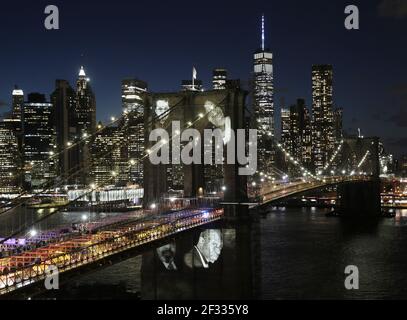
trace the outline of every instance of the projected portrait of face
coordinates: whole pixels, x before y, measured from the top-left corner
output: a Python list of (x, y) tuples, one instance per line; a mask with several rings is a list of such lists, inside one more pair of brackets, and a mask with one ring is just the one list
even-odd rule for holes
[[(156, 107), (155, 112), (157, 117), (161, 117), (162, 116), (170, 109), (169, 106), (169, 101), (167, 100), (157, 100), (156, 105)], [(165, 115), (161, 121), (162, 122), (164, 122), (166, 119)]]
[(218, 259), (221, 253), (223, 246), (223, 242), (221, 232), (220, 230), (207, 230), (202, 232), (200, 236), (198, 244), (196, 246), (203, 255), (207, 261), (211, 263), (215, 263)]
[(222, 234), (220, 230), (207, 230), (201, 233), (197, 244), (192, 250), (185, 255), (184, 261), (187, 266), (191, 268), (203, 268), (207, 269), (218, 260), (221, 254), (223, 247), (223, 243)]
[(178, 270), (174, 261), (175, 259), (176, 249), (176, 245), (174, 244), (167, 244), (157, 249), (157, 255), (159, 259), (167, 270)]
[(223, 131), (224, 141), (225, 145), (229, 143), (231, 139), (231, 118), (229, 117), (225, 117), (225, 116), (221, 108), (217, 106), (212, 102), (208, 100), (209, 101), (206, 101), (204, 106), (206, 111), (208, 114), (208, 120), (215, 126)]

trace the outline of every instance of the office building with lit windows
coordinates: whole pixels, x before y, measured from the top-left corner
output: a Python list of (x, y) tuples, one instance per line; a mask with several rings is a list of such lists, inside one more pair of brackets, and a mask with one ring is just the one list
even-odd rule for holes
[(86, 75), (84, 68), (85, 67), (81, 67), (77, 81), (77, 88), (76, 92), (77, 98), (75, 114), (76, 125), (78, 129), (78, 133), (82, 133), (93, 134), (96, 129), (96, 99), (90, 84), (90, 79)]
[(16, 86), (15, 87), (12, 92), (12, 110), (11, 114), (6, 117), (3, 121), (5, 126), (11, 130), (14, 136), (17, 140), (17, 153), (14, 154), (15, 157), (14, 160), (17, 168), (18, 174), (16, 174), (16, 182), (21, 188), (23, 180), (21, 175), (23, 163), (23, 124), (22, 120), (23, 118), (24, 96), (24, 92)]
[(53, 118), (53, 104), (46, 100), (45, 95), (37, 93), (28, 94), (28, 101), (24, 103), (23, 121), (24, 131), (23, 143), (24, 159), (24, 179), (25, 187), (31, 189), (40, 189), (44, 184), (52, 182), (56, 177), (57, 160), (54, 156), (57, 150), (56, 145), (56, 133)]
[(290, 114), (290, 109), (285, 108), (281, 108), (281, 143), (282, 147), (286, 150), (290, 150), (291, 148), (291, 127), (290, 118), (291, 112)]
[(312, 68), (312, 95), (313, 99), (312, 116), (312, 160), (316, 173), (323, 171), (323, 169), (328, 163), (335, 149), (335, 129), (333, 103), (333, 67), (330, 65), (314, 65)]
[(89, 181), (87, 173), (89, 168), (90, 163), (89, 140), (84, 140), (84, 138), (93, 135), (96, 131), (96, 99), (90, 84), (90, 80), (87, 76), (83, 66), (81, 67), (76, 84), (76, 100), (72, 126), (74, 128), (75, 134), (73, 138), (77, 141), (82, 140), (80, 144), (74, 147), (79, 149), (76, 151), (78, 160), (77, 172), (82, 172), (82, 174), (78, 174), (75, 180), (75, 184), (83, 185), (87, 185)]
[(19, 170), (18, 163), (17, 159), (19, 158), (18, 141), (17, 137), (14, 132), (13, 128), (10, 127), (8, 123), (0, 120), (0, 194), (11, 194), (20, 192), (19, 183)]
[(227, 71), (226, 69), (218, 68), (213, 71), (213, 81), (212, 79), (213, 89), (216, 90), (222, 90), (226, 89), (227, 77)]
[(134, 184), (143, 185), (144, 170), (143, 169), (143, 161), (141, 160), (145, 154), (145, 143), (144, 120), (144, 108), (143, 95), (148, 91), (148, 86), (146, 82), (135, 79), (126, 79), (122, 81), (122, 92), (123, 122), (122, 127), (125, 132), (125, 137), (128, 149), (128, 158), (131, 162), (129, 170), (129, 181)]
[(302, 150), (301, 161), (304, 167), (311, 171), (312, 167), (312, 122), (310, 112), (309, 110), (306, 106), (304, 109), (304, 122), (303, 126), (302, 145)]
[[(282, 127), (281, 144), (286, 152), (287, 151), (292, 158), (303, 166), (308, 168), (311, 160), (311, 123), (308, 109), (305, 104), (305, 100), (301, 99), (298, 99), (296, 104), (287, 109), (283, 108), (281, 114), (281, 129)], [(288, 166), (292, 174), (299, 174), (299, 172), (292, 172), (295, 167)], [(293, 162), (286, 158), (285, 160), (287, 164)]]
[(100, 187), (104, 187), (113, 185), (118, 186), (124, 186), (128, 181), (129, 162), (127, 156), (127, 145), (125, 142), (125, 137), (124, 132), (121, 127), (116, 126), (104, 127), (100, 122), (97, 128), (100, 128), (95, 135), (90, 149), (92, 153), (90, 175), (90, 183)]
[(69, 148), (67, 144), (75, 142), (76, 136), (77, 136), (74, 111), (77, 105), (76, 93), (67, 80), (56, 80), (55, 90), (51, 95), (51, 101), (54, 105), (55, 111), (56, 141), (57, 141), (59, 166), (58, 173), (65, 180), (65, 184), (75, 184), (76, 180), (75, 175), (71, 176), (75, 172), (75, 168), (79, 165), (79, 151), (77, 146)]
[(15, 86), (15, 88), (12, 92), (12, 114), (13, 118), (17, 119), (22, 120), (22, 116), (24, 101), (24, 94), (23, 90), (19, 89), (18, 86)]
[(341, 141), (343, 138), (343, 109), (341, 108), (336, 108), (334, 111), (334, 130), (335, 138), (337, 143)]

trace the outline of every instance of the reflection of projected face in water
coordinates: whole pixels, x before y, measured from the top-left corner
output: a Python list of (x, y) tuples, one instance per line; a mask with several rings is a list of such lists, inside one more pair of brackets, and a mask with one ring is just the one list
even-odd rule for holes
[(209, 264), (214, 263), (219, 259), (221, 252), (223, 248), (223, 244), (222, 235), (220, 230), (207, 230), (202, 232), (199, 239), (198, 244), (194, 246), (193, 250), (185, 255), (184, 260), (187, 266), (191, 267), (198, 267), (209, 268)]
[(168, 244), (157, 249), (157, 253), (158, 257), (160, 260), (164, 265), (166, 269), (171, 270), (177, 270), (176, 266), (174, 262), (176, 252), (176, 248), (175, 244)]

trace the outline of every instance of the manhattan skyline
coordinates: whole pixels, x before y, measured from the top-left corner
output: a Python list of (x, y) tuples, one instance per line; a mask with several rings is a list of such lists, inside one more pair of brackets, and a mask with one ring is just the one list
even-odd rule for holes
[[(134, 301), (165, 300), (165, 308), (139, 303), (153, 315), (189, 318), (227, 315), (239, 318), (252, 314), (251, 300), (329, 300), (406, 299), (407, 233), (407, 101), (406, 60), (407, 0), (335, 1), (272, 0), (197, 2), (180, 0), (171, 2), (118, 0), (114, 2), (25, 0), (19, 3), (5, 3), (0, 11), (0, 142), (0, 300), (130, 299)], [(187, 306), (190, 300), (202, 301), (202, 310)], [(208, 304), (204, 301), (231, 300), (231, 305)], [(185, 301), (185, 307), (171, 307), (170, 301)]]
[[(121, 1), (116, 5), (73, 2), (68, 3), (54, 2), (60, 7), (61, 30), (47, 31), (43, 26), (45, 2), (37, 1), (23, 6), (23, 10), (12, 4), (5, 5), (0, 15), (0, 32), (7, 49), (3, 51), (0, 66), (3, 75), (0, 81), (0, 115), (10, 110), (12, 89), (16, 83), (25, 93), (40, 92), (48, 95), (53, 91), (55, 79), (65, 79), (74, 84), (80, 66), (84, 65), (91, 80), (97, 99), (98, 120), (106, 121), (112, 115), (121, 115), (121, 79), (135, 77), (147, 82), (151, 91), (179, 90), (181, 79), (190, 79), (192, 65), (198, 70), (198, 78), (203, 80), (205, 88), (210, 88), (212, 68), (221, 67), (228, 69), (230, 77), (248, 81), (252, 74), (252, 54), (261, 44), (259, 16), (264, 13), (266, 20), (266, 46), (274, 53), (276, 126), (279, 133), (279, 117), (283, 99), (286, 107), (294, 103), (297, 98), (305, 98), (307, 106), (311, 108), (311, 69), (313, 64), (332, 64), (334, 69), (334, 106), (344, 108), (344, 129), (350, 134), (356, 134), (359, 127), (365, 136), (380, 135), (389, 151), (401, 156), (407, 138), (405, 128), (407, 87), (403, 74), (407, 49), (402, 40), (407, 21), (404, 7), (386, 7), (387, 1), (376, 1), (368, 6), (358, 3), (361, 17), (361, 30), (349, 31), (344, 28), (343, 2), (327, 5), (320, 1), (312, 1), (306, 4), (296, 1), (263, 3), (256, 5), (230, 7), (230, 3), (216, 4), (210, 0), (198, 10), (192, 10), (192, 5), (182, 1), (177, 6), (165, 5), (156, 6), (146, 3), (133, 4), (128, 1)], [(15, 25), (14, 34), (5, 31), (10, 24)], [(15, 15), (24, 21), (23, 25), (14, 23)], [(224, 41), (229, 38), (237, 41)]]

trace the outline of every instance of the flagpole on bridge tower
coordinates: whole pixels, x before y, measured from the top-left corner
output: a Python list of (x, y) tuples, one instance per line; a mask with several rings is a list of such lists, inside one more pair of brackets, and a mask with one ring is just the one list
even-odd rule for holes
[(195, 67), (193, 67), (192, 74), (192, 90), (195, 91), (195, 81), (197, 78), (197, 71)]

